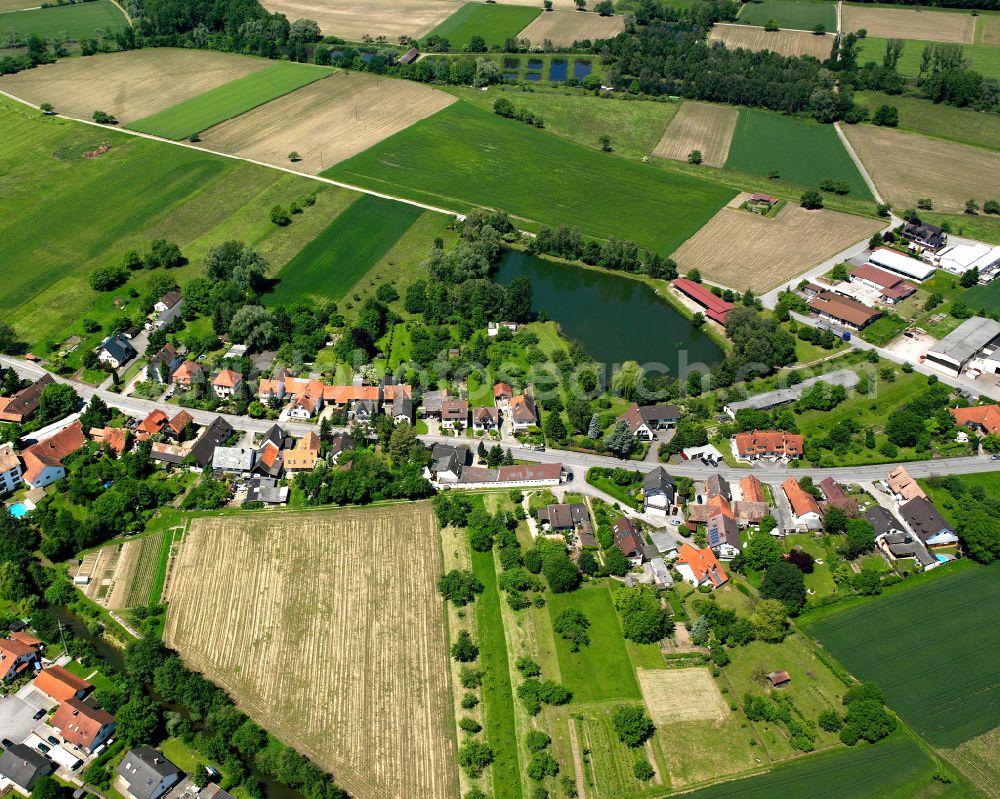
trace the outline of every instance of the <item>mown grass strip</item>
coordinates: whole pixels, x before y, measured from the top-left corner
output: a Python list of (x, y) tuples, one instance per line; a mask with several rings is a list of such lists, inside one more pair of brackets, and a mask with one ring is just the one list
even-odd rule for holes
[(542, 13), (542, 9), (522, 6), (513, 6), (470, 2), (462, 6), (434, 29), (428, 36), (442, 36), (448, 40), (453, 50), (461, 50), (467, 47), (473, 36), (481, 36), (487, 45), (502, 45), (508, 38), (514, 38), (537, 17)]
[(275, 304), (302, 300), (309, 296), (330, 300), (340, 300), (389, 251), (423, 213), (419, 207), (367, 195), (362, 195), (330, 223), (325, 230), (302, 249), (278, 274), (279, 282), (274, 292), (266, 298), (268, 303)]
[(487, 741), (495, 756), (492, 766), (493, 795), (507, 799), (519, 799), (522, 795), (518, 756), (512, 687), (494, 555), (492, 550), (486, 552), (471, 551), (473, 572), (485, 587), (475, 602), (477, 640), (480, 648), (479, 664), (483, 672), (482, 696), (485, 707), (485, 730)]
[(175, 140), (188, 138), (218, 124), (332, 74), (332, 69), (306, 64), (281, 62), (227, 83), (152, 115), (131, 123), (127, 127), (134, 130)]
[(125, 16), (110, 0), (96, 0), (96, 2), (77, 3), (70, 5), (12, 11), (0, 14), (0, 33), (14, 31), (25, 39), (32, 33), (43, 39), (48, 39), (65, 32), (74, 40), (98, 38), (97, 29), (109, 30), (113, 33), (125, 30), (128, 26)]

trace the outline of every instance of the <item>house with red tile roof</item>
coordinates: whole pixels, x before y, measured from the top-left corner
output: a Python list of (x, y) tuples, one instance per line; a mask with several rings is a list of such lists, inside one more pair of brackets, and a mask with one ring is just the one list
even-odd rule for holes
[(468, 426), (469, 418), (469, 404), (467, 400), (453, 399), (444, 399), (441, 405), (441, 427), (444, 429), (464, 429)]
[(32, 489), (44, 487), (65, 477), (66, 471), (61, 461), (72, 453), (82, 448), (87, 443), (80, 421), (76, 420), (70, 425), (49, 438), (33, 445), (22, 452), (22, 458), (25, 467), (22, 481)]
[(763, 484), (755, 475), (748, 475), (740, 480), (740, 485), (742, 496), (742, 501), (747, 502), (766, 502), (766, 495), (763, 488)]
[(813, 530), (820, 529), (822, 522), (822, 512), (818, 502), (813, 495), (802, 488), (798, 481), (793, 478), (789, 478), (782, 485), (782, 489), (789, 503), (793, 516), (793, 520), (797, 528), (803, 530)]
[(472, 409), (472, 426), (474, 430), (491, 430), (495, 429), (499, 426), (500, 414), (499, 409), (495, 407), (480, 406)]
[(243, 378), (240, 373), (230, 369), (223, 369), (213, 378), (212, 383), (213, 389), (218, 397), (222, 399), (228, 398), (237, 392), (242, 385)]
[(28, 386), (18, 391), (10, 397), (0, 397), (0, 421), (22, 423), (31, 417), (37, 409), (40, 402), (41, 395), (47, 385), (54, 383), (52, 376), (46, 373), (40, 379)]
[(926, 498), (926, 494), (903, 466), (898, 466), (890, 471), (886, 479), (886, 484), (892, 494), (901, 501), (908, 501), (917, 498)]
[(962, 408), (952, 408), (948, 410), (955, 420), (955, 424), (968, 427), (987, 434), (1000, 434), (1000, 407), (991, 404)]
[(680, 573), (685, 581), (697, 588), (706, 585), (714, 589), (728, 581), (728, 577), (710, 548), (698, 549), (684, 542), (679, 551), (678, 557), (674, 562), (674, 566)]
[(509, 401), (513, 396), (513, 390), (510, 384), (503, 382), (499, 382), (494, 385), (493, 393), (495, 403)]
[(136, 428), (135, 435), (137, 440), (142, 441), (147, 439), (162, 432), (169, 422), (169, 417), (165, 412), (159, 409), (153, 409), (147, 416)]
[(282, 469), (283, 455), (282, 449), (272, 441), (266, 440), (262, 444), (258, 451), (254, 467), (254, 471), (270, 477), (276, 477), (280, 475)]
[(121, 455), (127, 447), (128, 442), (129, 432), (123, 428), (103, 427), (105, 428), (92, 428), (89, 432), (90, 439), (107, 447), (117, 456)]
[(734, 438), (734, 450), (737, 457), (742, 460), (753, 461), (763, 458), (790, 459), (800, 458), (803, 452), (804, 440), (802, 435), (789, 433), (781, 431), (765, 431), (756, 430), (749, 432), (737, 433)]
[(171, 382), (176, 386), (184, 390), (190, 390), (193, 385), (205, 382), (205, 371), (198, 363), (191, 361), (185, 361), (178, 365), (171, 376)]
[(294, 448), (284, 451), (284, 467), (287, 472), (313, 471), (320, 454), (321, 446), (319, 437), (314, 432), (309, 432), (298, 440)]
[(54, 665), (43, 669), (38, 674), (34, 683), (36, 688), (59, 702), (64, 702), (72, 698), (81, 699), (93, 689), (93, 685), (84, 679), (73, 674), (62, 666)]
[(181, 438), (184, 432), (193, 422), (193, 417), (187, 410), (181, 410), (169, 421), (164, 432), (169, 433), (173, 438), (177, 439)]
[(22, 475), (23, 471), (20, 459), (12, 443), (0, 444), (0, 497), (14, 492), (22, 483)]
[(107, 741), (113, 733), (116, 727), (115, 717), (105, 711), (88, 705), (76, 698), (70, 698), (60, 705), (50, 722), (50, 726), (58, 730), (65, 741), (90, 753)]
[(634, 566), (642, 565), (643, 557), (643, 541), (633, 521), (627, 517), (622, 516), (613, 524), (613, 537), (614, 543), (630, 563)]
[(10, 682), (33, 667), (40, 659), (38, 650), (34, 647), (16, 640), (1, 638), (0, 643), (0, 678), (5, 684)]
[(510, 403), (510, 413), (514, 431), (522, 431), (538, 425), (538, 418), (534, 400), (530, 395), (519, 395), (511, 398)]
[(824, 499), (822, 506), (824, 509), (828, 506), (834, 506), (838, 507), (851, 517), (857, 516), (859, 508), (857, 498), (849, 496), (843, 489), (841, 485), (832, 477), (827, 477), (816, 484), (823, 493)]

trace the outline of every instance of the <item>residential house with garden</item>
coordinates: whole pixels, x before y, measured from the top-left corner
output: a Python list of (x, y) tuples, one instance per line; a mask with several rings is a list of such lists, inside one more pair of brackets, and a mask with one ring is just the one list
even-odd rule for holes
[(130, 434), (126, 428), (104, 427), (102, 428), (92, 428), (87, 432), (91, 440), (105, 447), (116, 457), (120, 457), (128, 446)]
[(34, 682), (34, 687), (58, 702), (64, 702), (70, 699), (83, 699), (94, 687), (90, 682), (72, 673), (62, 666), (53, 665), (40, 670)]
[(137, 356), (137, 353), (130, 341), (120, 334), (116, 334), (105, 338), (98, 346), (97, 350), (99, 362), (112, 368), (117, 369)]
[(242, 385), (243, 377), (240, 373), (230, 369), (223, 369), (212, 379), (212, 386), (216, 396), (222, 399), (227, 399), (237, 393)]
[(643, 500), (646, 512), (654, 515), (669, 516), (676, 503), (677, 495), (675, 482), (661, 465), (644, 475), (643, 484)]
[(145, 368), (145, 377), (147, 381), (163, 384), (168, 384), (174, 371), (180, 366), (183, 360), (172, 345), (167, 343), (152, 357), (148, 361)]
[(857, 498), (848, 495), (840, 484), (833, 477), (826, 477), (817, 484), (824, 497), (821, 506), (825, 510), (827, 506), (835, 506), (841, 509), (849, 517), (858, 516), (859, 506)]
[(182, 361), (176, 368), (171, 376), (171, 381), (175, 386), (184, 391), (190, 391), (195, 385), (206, 383), (206, 374), (201, 365), (193, 361)]
[(737, 433), (733, 439), (733, 452), (738, 459), (751, 462), (762, 459), (781, 460), (789, 460), (801, 458), (803, 453), (804, 445), (803, 435), (771, 430), (765, 431), (755, 430), (751, 432)]
[(22, 743), (16, 743), (6, 749), (0, 757), (0, 777), (17, 787), (20, 792), (30, 796), (40, 776), (51, 775), (55, 768), (55, 764), (39, 751)]
[(20, 424), (26, 421), (32, 416), (39, 406), (41, 395), (45, 387), (55, 382), (52, 376), (47, 373), (30, 385), (16, 392), (10, 397), (0, 397), (0, 421), (12, 422)]
[(66, 470), (62, 462), (66, 457), (82, 448), (87, 442), (80, 421), (76, 420), (49, 438), (30, 446), (21, 453), (24, 466), (22, 478), (24, 483), (33, 489), (42, 488), (64, 478), (66, 474)]
[(156, 750), (148, 746), (142, 746), (128, 751), (115, 770), (116, 776), (114, 785), (117, 790), (130, 799), (159, 799), (185, 776), (173, 763)]
[(474, 430), (481, 431), (488, 431), (498, 429), (500, 422), (500, 413), (498, 407), (478, 406), (472, 409), (472, 426)]
[(442, 429), (451, 429), (460, 430), (464, 429), (468, 426), (469, 412), (469, 404), (467, 400), (455, 399), (450, 398), (442, 401), (440, 416)]
[(673, 564), (684, 580), (696, 588), (706, 586), (715, 589), (727, 582), (728, 577), (714, 554), (710, 548), (698, 549), (687, 543), (683, 543), (680, 548), (677, 558)]
[(992, 434), (1000, 434), (1000, 407), (992, 404), (959, 408), (948, 409), (955, 420), (955, 424), (969, 428), (985, 435)]
[(284, 470), (293, 473), (312, 471), (320, 457), (321, 449), (321, 443), (318, 435), (312, 432), (308, 432), (298, 440), (293, 448), (284, 452)]
[(903, 466), (898, 466), (889, 472), (885, 481), (887, 488), (899, 502), (905, 502), (917, 498), (926, 498), (926, 494)]
[(943, 546), (952, 546), (958, 543), (958, 537), (951, 526), (943, 517), (931, 501), (926, 497), (916, 497), (899, 506), (898, 510), (901, 518), (909, 529), (913, 533), (928, 547)]
[(792, 522), (797, 530), (803, 531), (819, 530), (822, 526), (822, 511), (817, 501), (813, 495), (802, 488), (799, 482), (795, 478), (790, 478), (781, 485), (790, 507), (792, 515)]
[(538, 417), (534, 399), (529, 395), (523, 394), (512, 397), (510, 401), (510, 415), (513, 428), (515, 432), (522, 432), (538, 425)]
[(634, 402), (631, 407), (621, 416), (615, 422), (625, 421), (630, 431), (637, 439), (648, 442), (656, 439), (658, 430), (667, 429), (675, 427), (679, 416), (679, 410), (677, 406), (668, 404), (640, 406)]
[(12, 443), (0, 444), (0, 497), (13, 493), (22, 483), (22, 469), (20, 459)]
[(510, 384), (503, 382), (499, 382), (494, 385), (493, 392), (495, 405), (508, 402), (511, 400), (514, 395), (513, 390)]
[(614, 545), (619, 549), (632, 566), (639, 566), (643, 561), (643, 543), (641, 534), (636, 527), (634, 521), (622, 515), (614, 524), (612, 528)]
[(179, 289), (174, 289), (161, 297), (153, 306), (153, 325), (158, 328), (167, 326), (179, 316), (183, 306), (183, 300), (182, 293)]
[(50, 721), (50, 725), (59, 731), (64, 740), (89, 754), (107, 741), (116, 729), (115, 717), (105, 711), (89, 705), (76, 698), (70, 698), (61, 704)]
[(37, 666), (40, 662), (40, 655), (36, 648), (23, 642), (8, 638), (0, 638), (0, 681), (8, 683)]

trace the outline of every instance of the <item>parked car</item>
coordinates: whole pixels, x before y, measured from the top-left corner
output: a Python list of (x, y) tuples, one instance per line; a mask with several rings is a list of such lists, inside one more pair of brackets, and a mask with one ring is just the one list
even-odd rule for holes
[(37, 743), (37, 748), (43, 753), (47, 753), (50, 751), (50, 747), (44, 743)]
[(45, 709), (39, 709), (33, 716), (33, 720), (38, 720), (46, 715)]
[(53, 745), (57, 746), (61, 743), (60, 742), (55, 736), (51, 735), (47, 736), (47, 741)]
[(995, 461), (1000, 460), (1000, 453), (996, 453), (998, 454), (993, 454), (990, 459)]
[(14, 745), (12, 741), (4, 737), (0, 743), (4, 748), (8, 748)]

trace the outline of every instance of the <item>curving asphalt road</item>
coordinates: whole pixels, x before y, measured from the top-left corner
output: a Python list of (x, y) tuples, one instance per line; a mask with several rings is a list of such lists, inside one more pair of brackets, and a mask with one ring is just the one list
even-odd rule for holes
[[(667, 467), (672, 475), (703, 479), (716, 472), (729, 479), (738, 479), (752, 473), (765, 482), (780, 482), (791, 476), (833, 477), (844, 482), (862, 482), (882, 479), (894, 464), (844, 467), (827, 469), (797, 468), (792, 469), (780, 464), (762, 463), (750, 468), (735, 468), (724, 465), (715, 468), (698, 463), (672, 464)], [(596, 466), (641, 469), (643, 464), (605, 456), (585, 454), (552, 448), (540, 452), (513, 445), (511, 450), (517, 459), (543, 463), (561, 463), (582, 480), (587, 469)], [(180, 408), (169, 403), (130, 398), (76, 381), (52, 375), (55, 380), (72, 386), (86, 403), (96, 394), (109, 406), (118, 408), (130, 415), (141, 418), (158, 408), (173, 416)], [(1000, 463), (992, 461), (988, 456), (964, 457), (906, 462), (906, 468), (913, 477), (923, 477), (939, 474), (970, 474), (1000, 470)], [(197, 423), (204, 426), (220, 415), (236, 429), (262, 434), (276, 422), (194, 409), (187, 409)], [(0, 355), (0, 364), (14, 368), (23, 378), (36, 379), (49, 372), (44, 368), (17, 358)], [(281, 426), (295, 437), (318, 431), (318, 425), (298, 422), (286, 422)], [(475, 446), (476, 441), (450, 436), (425, 435), (420, 437), (425, 443), (465, 443)]]

